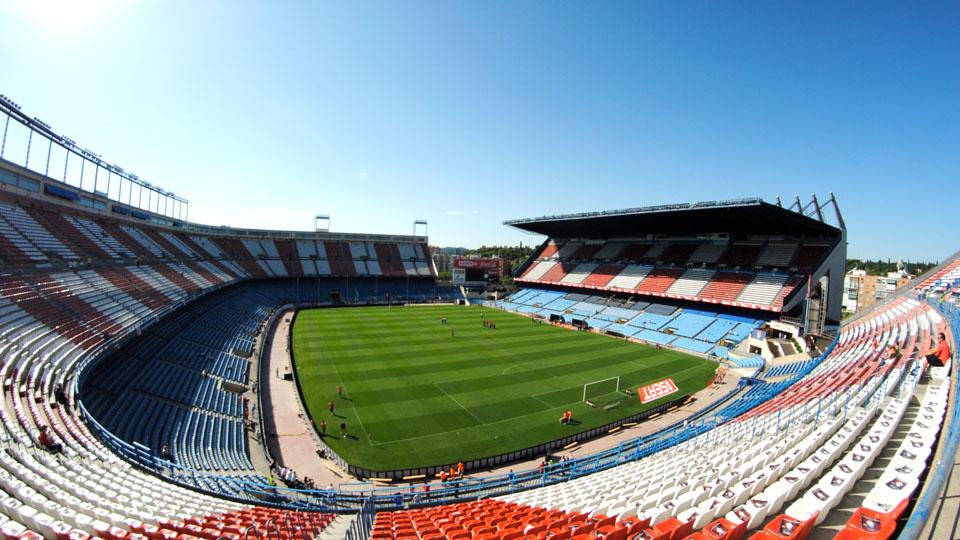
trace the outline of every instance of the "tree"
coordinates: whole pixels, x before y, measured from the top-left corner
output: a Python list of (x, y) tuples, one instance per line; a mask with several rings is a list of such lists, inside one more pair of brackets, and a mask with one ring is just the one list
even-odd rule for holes
[[(897, 272), (898, 261), (888, 260), (872, 260), (848, 259), (846, 269), (848, 272), (854, 269), (862, 269), (869, 275), (879, 275), (883, 276), (890, 272)], [(904, 263), (904, 268), (908, 274), (919, 275), (936, 266), (938, 263), (925, 262), (923, 263), (915, 262)]]

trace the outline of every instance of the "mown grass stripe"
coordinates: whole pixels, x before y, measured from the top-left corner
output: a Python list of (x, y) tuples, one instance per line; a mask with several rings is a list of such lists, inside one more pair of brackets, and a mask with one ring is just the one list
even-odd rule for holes
[[(383, 307), (306, 310), (299, 313), (293, 332), (297, 373), (310, 413), (317, 423), (324, 418), (335, 433), (342, 416), (351, 424), (347, 431), (362, 438), (355, 440), (328, 436), (328, 443), (349, 462), (369, 468), (383, 470), (440, 464), (492, 455), (555, 439), (636, 413), (641, 409), (636, 397), (607, 412), (581, 404), (583, 383), (618, 375), (625, 384), (637, 386), (672, 376), (683, 394), (704, 388), (714, 373), (715, 363), (667, 350), (659, 350), (597, 335), (534, 324), (527, 318), (485, 308), (444, 306), (411, 308)], [(573, 410), (579, 426), (560, 425), (556, 420), (564, 409)], [(334, 388), (342, 382), (350, 399), (338, 399)], [(338, 417), (331, 416), (325, 407), (328, 400), (336, 401)], [(484, 328), (481, 317), (498, 325), (496, 330)]]

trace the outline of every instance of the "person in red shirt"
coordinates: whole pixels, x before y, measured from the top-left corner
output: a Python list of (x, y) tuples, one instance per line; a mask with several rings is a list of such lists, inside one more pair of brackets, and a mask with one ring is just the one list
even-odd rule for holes
[(942, 331), (939, 335), (939, 342), (934, 352), (926, 357), (930, 365), (937, 367), (944, 366), (950, 360), (951, 352), (944, 333)]
[(62, 452), (62, 446), (53, 439), (49, 432), (49, 427), (45, 425), (40, 425), (40, 432), (38, 440), (39, 444), (45, 449), (52, 452), (57, 453)]

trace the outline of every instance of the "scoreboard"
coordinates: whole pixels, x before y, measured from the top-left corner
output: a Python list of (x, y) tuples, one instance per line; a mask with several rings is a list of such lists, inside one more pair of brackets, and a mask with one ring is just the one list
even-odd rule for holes
[(452, 278), (453, 285), (478, 286), (485, 286), (488, 282), (499, 280), (503, 273), (504, 265), (504, 260), (499, 258), (458, 258), (453, 261)]

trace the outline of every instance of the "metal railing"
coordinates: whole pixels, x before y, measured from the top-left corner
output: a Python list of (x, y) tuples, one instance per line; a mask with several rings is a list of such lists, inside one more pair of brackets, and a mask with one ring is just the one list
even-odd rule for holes
[(375, 506), (372, 500), (368, 499), (363, 504), (360, 510), (346, 532), (345, 537), (346, 540), (367, 540), (370, 536), (376, 512)]
[[(213, 492), (202, 487), (204, 477), (215, 481), (220, 475), (190, 469), (159, 459), (148, 450), (122, 441), (97, 423), (80, 403), (80, 409), (94, 432), (112, 449), (126, 459), (173, 481), (205, 493), (260, 504), (315, 511), (354, 512), (369, 503), (378, 510), (452, 503), (505, 494), (562, 482), (604, 470), (660, 452), (697, 436), (776, 396), (792, 383), (819, 365), (833, 350), (836, 341), (802, 373), (790, 381), (768, 385), (763, 389), (746, 394), (718, 410), (707, 409), (689, 418), (687, 427), (678, 422), (652, 434), (625, 441), (617, 446), (592, 455), (551, 464), (538, 468), (477, 479), (465, 479), (431, 486), (429, 490), (412, 489), (408, 486), (381, 487), (371, 484), (341, 485), (341, 491), (321, 490), (301, 490), (267, 485), (249, 480), (236, 480), (237, 489), (229, 493)], [(724, 403), (741, 389), (737, 388), (719, 402)]]

